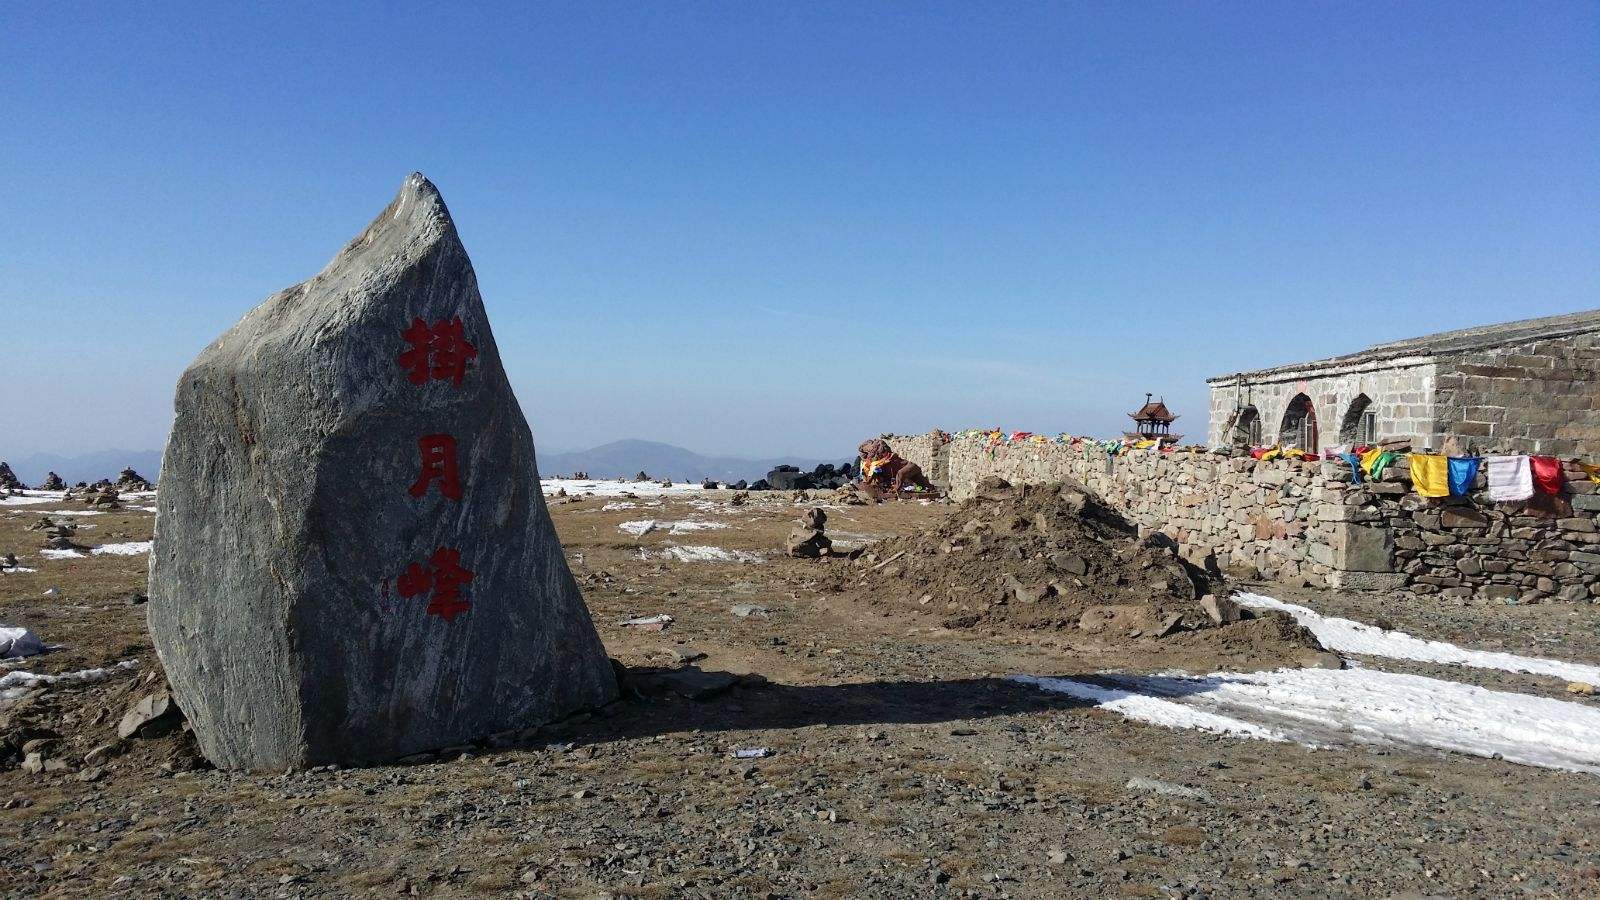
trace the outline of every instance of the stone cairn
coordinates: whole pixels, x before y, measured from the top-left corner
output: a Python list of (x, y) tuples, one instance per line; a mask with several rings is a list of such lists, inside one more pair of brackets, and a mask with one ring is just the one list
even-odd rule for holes
[(789, 556), (799, 558), (818, 558), (831, 554), (832, 540), (825, 535), (826, 511), (820, 508), (814, 507), (806, 509), (785, 541), (785, 551)]
[(54, 550), (69, 550), (82, 552), (88, 549), (75, 541), (77, 525), (69, 523), (58, 523), (44, 516), (27, 530), (44, 531), (43, 549)]
[(123, 492), (143, 492), (153, 490), (150, 482), (142, 477), (133, 467), (127, 467), (120, 472), (116, 487)]
[(63, 491), (67, 489), (65, 481), (56, 473), (51, 471), (40, 485), (38, 489), (48, 491)]
[(542, 497), (532, 436), (504, 371), (470, 260), (434, 185), (414, 173), (389, 205), (313, 279), (270, 296), (203, 351), (179, 381), (173, 427), (163, 461), (147, 603), (152, 641), (204, 755), (220, 768), (272, 771), (403, 759), (484, 739), (528, 741), (537, 727), (616, 700), (618, 681), (582, 599)]
[(0, 461), (0, 490), (7, 491), (21, 491), (25, 489), (25, 485), (17, 477), (12, 470), (8, 463)]

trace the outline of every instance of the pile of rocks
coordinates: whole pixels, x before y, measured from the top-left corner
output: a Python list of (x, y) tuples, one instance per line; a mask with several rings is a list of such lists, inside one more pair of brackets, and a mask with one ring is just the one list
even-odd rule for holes
[(153, 490), (152, 485), (131, 467), (126, 467), (121, 472), (115, 487), (124, 492), (140, 492)]
[(803, 472), (793, 465), (780, 465), (770, 471), (765, 479), (758, 481), (754, 489), (791, 490), (807, 490), (839, 488), (851, 482), (858, 472), (853, 462), (840, 465), (820, 464), (810, 472)]
[(121, 509), (120, 495), (118, 490), (107, 483), (102, 487), (90, 487), (81, 495), (81, 499), (84, 504), (98, 509)]
[(785, 540), (785, 550), (788, 556), (798, 558), (809, 558), (814, 559), (832, 554), (832, 540), (825, 535), (827, 514), (822, 508), (807, 508)]
[(39, 487), (40, 490), (55, 491), (63, 491), (67, 489), (65, 481), (56, 473), (51, 470)]
[(946, 628), (1001, 625), (1029, 628), (1070, 628), (1112, 641), (1161, 637), (1228, 626), (1226, 640), (1280, 643), (1288, 647), (1316, 649), (1315, 640), (1288, 621), (1245, 621), (1249, 614), (1215, 597), (1222, 595), (1221, 581), (1179, 558), (1171, 541), (1156, 533), (1140, 540), (1134, 527), (1084, 487), (1071, 481), (1018, 488), (996, 477), (980, 483), (976, 495), (931, 528), (873, 545), (860, 559), (866, 570), (861, 579), (870, 595), (883, 601), (914, 605), (943, 617)]
[(17, 477), (12, 470), (8, 463), (0, 461), (0, 490), (11, 491), (13, 490), (18, 491), (25, 489), (25, 485)]
[(58, 523), (48, 518), (42, 518), (28, 529), (44, 531), (43, 549), (54, 550), (69, 550), (82, 552), (89, 549), (75, 542), (77, 526), (70, 523)]

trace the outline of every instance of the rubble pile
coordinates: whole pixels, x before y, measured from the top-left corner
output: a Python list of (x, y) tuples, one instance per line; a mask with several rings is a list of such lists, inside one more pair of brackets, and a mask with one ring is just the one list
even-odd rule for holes
[(17, 477), (12, 470), (7, 462), (0, 461), (0, 490), (7, 491), (15, 490), (16, 491), (24, 490), (26, 486)]
[(43, 482), (39, 485), (39, 490), (56, 491), (63, 491), (67, 489), (65, 481), (56, 473), (52, 471), (47, 474)]
[(152, 484), (131, 467), (127, 467), (120, 472), (116, 487), (121, 492), (141, 492), (153, 490)]
[(981, 481), (975, 495), (930, 529), (875, 544), (858, 560), (863, 588), (880, 603), (910, 604), (941, 616), (945, 627), (1003, 626), (1070, 629), (1106, 640), (1166, 638), (1188, 632), (1241, 630), (1237, 638), (1286, 642), (1297, 647), (1318, 648), (1314, 638), (1286, 617), (1252, 616), (1224, 598), (1221, 580), (1181, 559), (1173, 546), (1158, 535), (1140, 540), (1134, 528), (1084, 487), (1073, 482), (1016, 487), (996, 477)]

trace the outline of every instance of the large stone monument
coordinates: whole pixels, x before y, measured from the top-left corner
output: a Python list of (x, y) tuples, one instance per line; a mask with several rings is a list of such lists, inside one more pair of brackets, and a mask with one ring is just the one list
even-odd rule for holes
[(163, 462), (149, 592), (149, 622), (156, 649), (205, 755), (218, 767), (263, 770), (384, 761), (493, 733), (537, 725), (614, 699), (616, 679), (566, 562), (541, 494), (531, 434), (503, 370), (469, 259), (439, 193), (422, 175), (412, 174), (392, 203), (317, 276), (268, 298), (198, 356), (177, 385), (176, 417)]

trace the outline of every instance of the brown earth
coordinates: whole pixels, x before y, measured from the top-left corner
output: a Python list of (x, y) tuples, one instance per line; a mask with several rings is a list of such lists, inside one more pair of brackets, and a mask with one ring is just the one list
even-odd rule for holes
[[(12, 752), (0, 765), (0, 896), (1054, 897), (1592, 896), (1600, 882), (1593, 777), (1476, 758), (1369, 750), (1326, 751), (1152, 727), (1007, 680), (1011, 672), (1066, 675), (1268, 665), (1259, 648), (1293, 642), (1227, 627), (1129, 639), (992, 618), (951, 629), (901, 587), (859, 584), (862, 568), (848, 559), (790, 560), (775, 553), (800, 509), (788, 495), (757, 494), (736, 507), (722, 491), (660, 499), (580, 499), (551, 509), (609, 653), (629, 668), (630, 699), (525, 739), (461, 748), (421, 764), (276, 775), (221, 773), (195, 761), (182, 734), (119, 741), (115, 725), (128, 704), (157, 687), (156, 663), (143, 627), (144, 556), (43, 560), (26, 525), (52, 506), (0, 506), (0, 555), (12, 550), (37, 573), (0, 574), (0, 623), (29, 625), (60, 649), (9, 668), (56, 674), (133, 661), (100, 683), (47, 688), (0, 711)], [(843, 550), (941, 525), (952, 506), (901, 502), (829, 509), (828, 533)], [(1493, 609), (1452, 609), (1448, 626), (1528, 652), (1548, 638), (1537, 610), (1517, 610), (1513, 628)], [(1595, 608), (1549, 607), (1554, 637), (1576, 655), (1600, 658)], [(151, 514), (130, 509), (82, 519), (81, 544), (149, 539)], [(664, 555), (672, 545), (765, 554), (760, 561), (684, 561)], [(38, 741), (63, 768), (34, 775), (17, 766), (17, 741)], [(1300, 603), (1337, 602), (1347, 615), (1393, 610), (1354, 596), (1296, 596)], [(616, 622), (653, 613), (675, 617), (666, 632), (640, 632)], [(1496, 687), (1559, 697), (1563, 686), (1528, 676)], [(1203, 791), (1197, 800), (1136, 787), (1146, 777)], [(645, 518), (666, 524), (635, 538), (617, 526)], [(1199, 643), (1208, 634), (1239, 635), (1237, 647)], [(737, 760), (734, 750), (760, 747), (772, 756)], [(682, 521), (730, 526), (672, 531)]]
[(888, 604), (935, 615), (948, 628), (984, 627), (992, 633), (1025, 633), (1035, 638), (1047, 631), (1069, 631), (1110, 651), (1139, 642), (1166, 640), (1192, 654), (1182, 662), (1188, 668), (1265, 667), (1323, 661), (1317, 639), (1285, 614), (1267, 613), (1226, 624), (1216, 622), (1200, 605), (1204, 594), (1225, 595), (1221, 577), (1186, 562), (1160, 534), (1140, 539), (1134, 526), (1102, 504), (1093, 493), (1072, 481), (1019, 487), (993, 477), (980, 484), (978, 494), (933, 523), (871, 546), (858, 559), (861, 576), (844, 575), (835, 584), (862, 590), (874, 605)]

